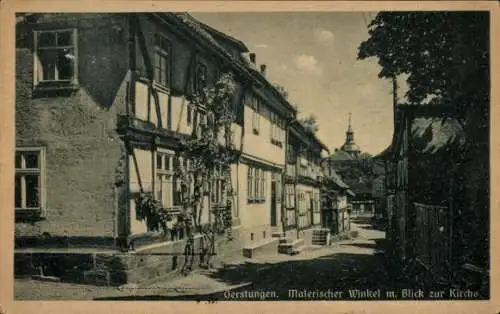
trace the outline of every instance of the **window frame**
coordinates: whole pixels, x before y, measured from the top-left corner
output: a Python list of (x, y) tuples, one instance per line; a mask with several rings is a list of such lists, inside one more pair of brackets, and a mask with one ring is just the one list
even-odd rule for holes
[[(33, 42), (34, 46), (33, 53), (33, 87), (37, 88), (53, 84), (57, 84), (57, 87), (67, 87), (73, 85), (78, 85), (79, 82), (78, 77), (79, 62), (78, 47), (78, 32), (76, 28), (56, 28), (52, 29), (41, 29), (33, 31)], [(59, 50), (62, 49), (73, 49), (73, 54), (74, 58), (73, 65), (73, 74), (71, 79), (59, 80), (61, 79), (47, 80), (43, 79), (43, 67), (39, 55), (39, 50)], [(72, 36), (72, 41), (71, 45), (58, 45), (46, 47), (39, 47), (39, 38), (42, 33), (56, 33), (56, 34), (70, 31)], [(41, 71), (39, 71), (39, 67), (42, 67)], [(39, 77), (39, 72), (41, 73), (41, 77)]]
[[(154, 85), (158, 86), (165, 89), (170, 90), (171, 86), (172, 78), (172, 64), (173, 66), (172, 57), (172, 41), (165, 35), (161, 33), (156, 33), (155, 36), (153, 59), (153, 81)], [(161, 82), (161, 75), (160, 71), (162, 70), (160, 62), (158, 67), (156, 63), (157, 54), (161, 58), (165, 58), (167, 66), (165, 76), (166, 82)], [(157, 74), (157, 68), (160, 76), (160, 79), (158, 79)], [(161, 44), (166, 43), (165, 47)], [(168, 50), (163, 49), (166, 47)]]
[[(154, 193), (155, 199), (161, 202), (162, 206), (165, 208), (174, 210), (179, 207), (174, 204), (174, 198), (175, 182), (174, 178), (175, 176), (175, 172), (174, 168), (175, 162), (174, 158), (176, 158), (175, 152), (168, 150), (158, 149), (155, 153), (154, 178), (155, 182)], [(164, 202), (163, 195), (163, 191), (162, 187), (164, 182), (167, 184), (166, 188), (167, 197), (168, 199), (166, 205)], [(160, 154), (162, 157), (162, 169), (158, 169), (158, 157)], [(161, 195), (158, 195), (158, 187), (160, 187), (160, 191)], [(168, 167), (166, 167), (165, 160), (168, 160)], [(159, 178), (159, 176), (167, 178), (164, 181), (163, 178)]]
[(248, 166), (247, 177), (247, 195), (248, 203), (254, 201), (253, 187), (254, 183), (254, 173), (253, 175), (254, 168), (250, 166)]
[[(26, 202), (26, 183), (23, 184), (23, 179), (21, 179), (21, 207), (17, 207), (14, 199), (14, 205), (15, 213), (33, 213), (38, 214), (39, 217), (46, 217), (46, 151), (45, 147), (16, 147), (15, 154), (21, 153), (21, 168), (18, 168), (14, 163), (15, 175), (15, 179), (18, 175), (22, 178), (28, 175), (36, 174), (38, 177), (39, 190), (38, 195), (39, 198), (38, 203), (39, 207), (31, 207), (23, 206)], [(38, 168), (24, 168), (25, 161), (22, 155), (28, 153), (32, 153), (36, 152), (38, 156)], [(16, 185), (14, 181), (14, 191), (16, 195)]]
[(252, 118), (252, 126), (253, 132), (255, 135), (259, 135), (260, 131), (260, 106), (261, 106), (259, 98), (257, 96), (253, 95), (251, 98), (251, 108), (253, 109)]
[[(204, 95), (203, 94), (203, 89), (207, 87), (208, 85), (208, 67), (206, 63), (200, 59), (198, 59), (195, 65), (194, 72), (194, 92), (200, 96)], [(200, 82), (200, 78), (198, 75), (198, 71), (200, 68), (203, 69), (204, 75), (204, 81), (202, 85)]]

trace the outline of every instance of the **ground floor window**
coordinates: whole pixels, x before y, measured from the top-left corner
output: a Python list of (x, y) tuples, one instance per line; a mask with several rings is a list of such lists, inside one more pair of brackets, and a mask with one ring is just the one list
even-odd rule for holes
[(44, 199), (43, 189), (44, 182), (43, 178), (45, 163), (45, 156), (43, 148), (17, 148), (15, 156), (15, 206), (16, 210), (41, 210), (43, 205)]
[(227, 200), (226, 197), (226, 179), (223, 172), (221, 170), (217, 169), (214, 171), (214, 175), (212, 179), (212, 190), (211, 201), (213, 205), (220, 206), (225, 205)]
[(266, 171), (258, 167), (248, 166), (247, 187), (248, 203), (255, 202), (265, 202), (266, 196)]
[(165, 208), (178, 207), (182, 205), (182, 197), (181, 182), (174, 171), (180, 167), (189, 167), (189, 161), (185, 161), (171, 153), (162, 152), (158, 151), (156, 154), (155, 180), (155, 193), (156, 199), (160, 201)]

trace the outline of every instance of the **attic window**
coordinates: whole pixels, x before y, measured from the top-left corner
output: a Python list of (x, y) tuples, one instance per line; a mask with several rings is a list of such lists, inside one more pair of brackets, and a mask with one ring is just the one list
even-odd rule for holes
[(45, 84), (51, 84), (68, 83), (77, 84), (77, 70), (78, 66), (76, 36), (76, 30), (67, 29), (65, 30), (53, 30), (35, 31), (34, 37), (36, 50), (35, 55), (34, 69), (35, 77), (34, 85)]

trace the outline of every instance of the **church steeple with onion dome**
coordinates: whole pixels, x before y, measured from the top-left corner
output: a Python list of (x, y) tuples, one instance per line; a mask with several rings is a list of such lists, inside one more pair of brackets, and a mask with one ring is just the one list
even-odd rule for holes
[(351, 113), (349, 113), (348, 120), (348, 127), (346, 133), (346, 138), (345, 142), (341, 148), (341, 150), (348, 153), (354, 157), (358, 157), (360, 153), (360, 148), (355, 144), (354, 137), (354, 132), (351, 125)]

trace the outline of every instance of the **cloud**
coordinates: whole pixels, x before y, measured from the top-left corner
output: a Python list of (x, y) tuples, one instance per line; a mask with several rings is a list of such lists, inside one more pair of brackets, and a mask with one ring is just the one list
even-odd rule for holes
[(318, 29), (314, 29), (314, 37), (316, 41), (325, 44), (332, 44), (335, 38), (335, 34), (331, 31), (326, 29), (316, 28)]
[(279, 69), (281, 71), (288, 71), (289, 69), (287, 65), (285, 64), (281, 64), (276, 68)]
[(295, 59), (295, 65), (297, 69), (303, 71), (312, 73), (317, 74), (321, 74), (322, 70), (318, 63), (317, 59), (313, 56), (307, 55), (297, 55)]
[(264, 49), (270, 47), (266, 44), (262, 43), (261, 44), (257, 44), (253, 47), (257, 48), (260, 48)]

